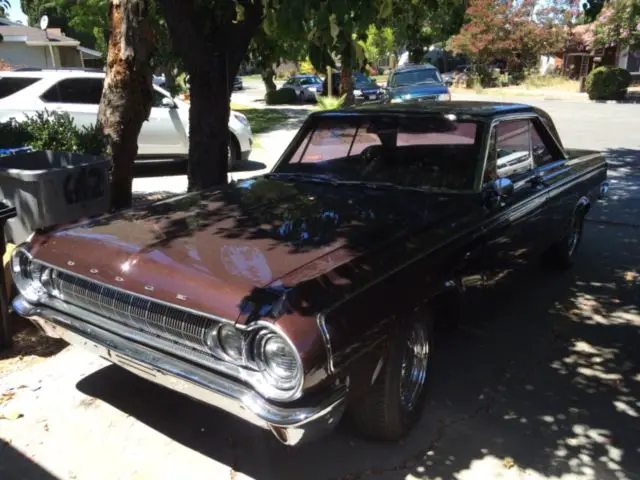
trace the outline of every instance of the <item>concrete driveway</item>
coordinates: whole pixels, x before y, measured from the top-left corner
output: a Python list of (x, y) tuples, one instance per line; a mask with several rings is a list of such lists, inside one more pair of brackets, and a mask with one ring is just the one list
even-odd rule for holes
[(58, 478), (87, 480), (200, 478), (205, 479), (431, 479), (640, 479), (640, 358), (637, 345), (640, 338), (640, 108), (632, 105), (572, 104), (568, 102), (541, 102), (554, 118), (567, 146), (607, 149), (611, 164), (612, 198), (591, 213), (575, 269), (563, 274), (547, 273), (533, 263), (509, 279), (478, 318), (467, 318), (456, 332), (438, 337), (430, 385), (431, 395), (422, 421), (411, 436), (399, 444), (375, 444), (358, 439), (346, 424), (325, 440), (295, 449), (282, 447), (269, 434), (250, 428), (233, 418), (151, 384), (72, 347), (43, 362), (0, 379), (0, 395), (12, 389), (15, 394), (3, 407), (24, 416), (16, 420), (0, 420), (0, 479)]

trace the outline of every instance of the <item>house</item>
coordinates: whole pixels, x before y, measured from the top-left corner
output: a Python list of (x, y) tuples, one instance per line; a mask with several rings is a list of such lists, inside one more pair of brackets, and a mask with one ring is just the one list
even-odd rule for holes
[(625, 69), (631, 74), (633, 83), (640, 83), (640, 48), (623, 47), (619, 48), (613, 43), (603, 48), (594, 48), (594, 36), (595, 23), (576, 26), (572, 31), (571, 40), (563, 53), (562, 68), (564, 75), (574, 78), (584, 78), (594, 68), (601, 65), (610, 65)]
[(79, 41), (64, 35), (60, 29), (52, 29), (42, 30), (38, 28), (30, 27), (11, 21), (5, 18), (0, 18), (0, 60), (17, 67), (59, 68), (66, 67), (83, 67), (100, 59), (103, 55), (97, 51), (82, 47)]

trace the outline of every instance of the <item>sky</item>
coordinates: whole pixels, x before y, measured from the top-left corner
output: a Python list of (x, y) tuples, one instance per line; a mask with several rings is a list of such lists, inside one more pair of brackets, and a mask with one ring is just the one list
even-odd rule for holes
[(11, 5), (11, 10), (7, 14), (10, 20), (15, 21), (20, 21), (27, 26), (27, 18), (22, 11), (20, 5), (20, 0), (8, 0)]

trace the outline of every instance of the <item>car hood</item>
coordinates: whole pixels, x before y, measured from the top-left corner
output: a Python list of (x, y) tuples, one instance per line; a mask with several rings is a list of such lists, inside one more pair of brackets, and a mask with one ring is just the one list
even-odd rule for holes
[(385, 240), (443, 217), (452, 207), (451, 197), (404, 190), (400, 191), (365, 189), (361, 187), (322, 185), (310, 183), (291, 183), (271, 178), (261, 177), (226, 186), (221, 190), (193, 193), (158, 202), (149, 206), (102, 217), (36, 237), (34, 244), (34, 258), (78, 275), (149, 297), (230, 319), (239, 319), (241, 303), (254, 291), (287, 289), (326, 273)]
[(405, 97), (407, 96), (412, 97), (418, 97), (430, 95), (435, 95), (448, 93), (448, 88), (444, 84), (434, 83), (435, 84), (414, 85), (410, 85), (391, 89), (390, 92), (392, 98)]

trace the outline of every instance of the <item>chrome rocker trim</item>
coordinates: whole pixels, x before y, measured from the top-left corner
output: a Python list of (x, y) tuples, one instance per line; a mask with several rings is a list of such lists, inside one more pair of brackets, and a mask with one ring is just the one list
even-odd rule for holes
[(346, 389), (337, 390), (313, 403), (303, 398), (289, 406), (276, 405), (267, 401), (250, 388), (215, 373), (122, 337), (69, 315), (44, 306), (35, 306), (19, 295), (13, 302), (13, 308), (16, 313), (30, 320), (48, 336), (62, 339), (73, 345), (84, 348), (141, 377), (225, 411), (257, 426), (271, 431), (279, 441), (287, 445), (296, 445), (312, 441), (332, 431), (343, 415), (346, 405)]

